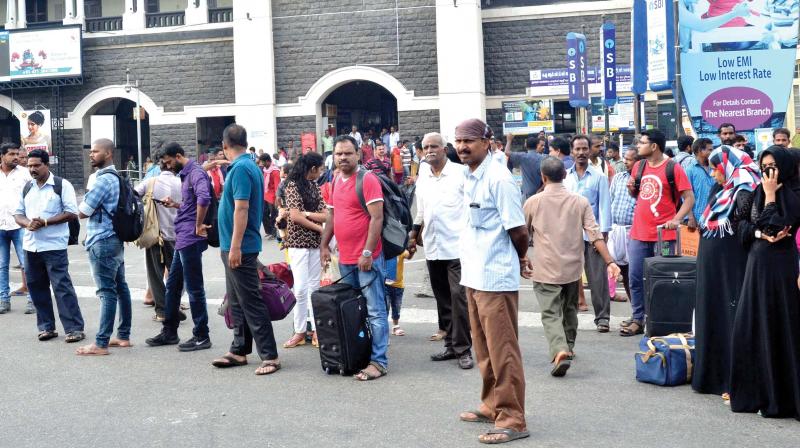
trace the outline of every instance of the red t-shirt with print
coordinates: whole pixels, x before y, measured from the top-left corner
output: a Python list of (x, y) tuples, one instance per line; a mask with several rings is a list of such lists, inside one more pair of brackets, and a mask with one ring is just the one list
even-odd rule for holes
[[(657, 241), (657, 227), (673, 219), (677, 213), (676, 200), (680, 200), (680, 193), (692, 189), (691, 185), (685, 172), (679, 163), (674, 165), (674, 180), (678, 193), (671, 192), (666, 174), (667, 160), (655, 168), (649, 165), (646, 160), (641, 160), (635, 164), (631, 172), (634, 176), (638, 173), (640, 163), (647, 164), (642, 176), (639, 195), (636, 202), (630, 238), (640, 241), (652, 242)], [(665, 241), (672, 241), (676, 239), (676, 234), (674, 230), (665, 230), (663, 237)]]
[[(346, 179), (340, 176), (335, 179), (331, 190), (331, 207), (334, 211), (334, 234), (339, 248), (340, 264), (357, 264), (365, 247), (370, 221), (370, 215), (363, 208), (356, 193), (356, 174)], [(364, 177), (363, 190), (364, 198), (367, 205), (371, 203), (384, 200), (380, 182), (373, 173), (367, 172)], [(373, 253), (373, 259), (381, 255), (381, 241), (379, 237)]]

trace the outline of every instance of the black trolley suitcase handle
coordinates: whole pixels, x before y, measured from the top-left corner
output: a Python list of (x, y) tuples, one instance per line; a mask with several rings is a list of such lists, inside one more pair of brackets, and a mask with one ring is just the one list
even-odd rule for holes
[[(681, 257), (682, 253), (681, 236), (680, 229), (683, 225), (680, 225), (675, 229), (676, 233), (676, 238), (675, 251), (673, 255), (665, 255), (671, 257)], [(663, 235), (664, 225), (657, 225), (657, 234), (658, 238), (657, 245), (658, 245), (660, 254), (663, 254)]]

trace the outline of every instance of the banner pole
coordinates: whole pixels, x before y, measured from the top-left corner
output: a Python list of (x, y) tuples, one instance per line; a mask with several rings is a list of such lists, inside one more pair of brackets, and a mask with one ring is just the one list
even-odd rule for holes
[(681, 54), (681, 47), (679, 27), (679, 0), (673, 0), (673, 13), (674, 35), (675, 77), (675, 85), (673, 90), (675, 103), (675, 122), (676, 138), (685, 135), (685, 131), (683, 127), (682, 118), (682, 101), (681, 66), (680, 62)]

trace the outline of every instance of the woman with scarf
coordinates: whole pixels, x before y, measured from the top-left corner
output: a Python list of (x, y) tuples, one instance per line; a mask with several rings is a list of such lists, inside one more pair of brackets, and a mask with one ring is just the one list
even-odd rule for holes
[(744, 275), (747, 252), (739, 237), (742, 222), (748, 218), (752, 209), (753, 193), (761, 180), (757, 164), (744, 152), (729, 146), (721, 146), (712, 152), (708, 159), (711, 173), (717, 184), (710, 191), (708, 202), (699, 223), (703, 233), (700, 243), (697, 262), (697, 286), (695, 319), (696, 337), (695, 367), (692, 379), (692, 387), (696, 392), (720, 395), (728, 399), (730, 370), (730, 343), (734, 318)]
[[(797, 151), (774, 146), (760, 153), (762, 183), (755, 192), (753, 205), (748, 225), (740, 224), (739, 232), (746, 245), (750, 246), (741, 293), (733, 326), (730, 387), (731, 409), (735, 412), (758, 412), (765, 417), (793, 417), (800, 420), (800, 323), (800, 290), (798, 284), (797, 248), (794, 240), (800, 221), (800, 179), (798, 175), (798, 162), (793, 153)], [(728, 253), (720, 253), (720, 257), (728, 257)]]

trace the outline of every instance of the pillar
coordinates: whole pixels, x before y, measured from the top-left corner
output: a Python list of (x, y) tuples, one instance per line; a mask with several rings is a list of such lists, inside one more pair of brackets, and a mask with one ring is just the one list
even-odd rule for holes
[(436, 0), (436, 23), (438, 82), (441, 133), (447, 140), (452, 141), (455, 128), (459, 122), (469, 118), (479, 118), (485, 121), (485, 108), (484, 57), (480, 0), (458, 0), (456, 7), (452, 0)]
[[(17, 18), (16, 28), (26, 28), (26, 20), (27, 15), (26, 8), (26, 0), (17, 0), (17, 11), (16, 20)], [(8, 0), (10, 3), (16, 0)]]
[(7, 6), (5, 28), (7, 30), (16, 28), (16, 10), (17, 12), (16, 4), (16, 0), (7, 0)]
[(271, 0), (254, 1), (250, 0), (233, 0), (234, 63), (236, 114), (236, 121), (247, 129), (249, 145), (264, 149), (271, 154), (277, 149), (274, 55)]
[(185, 21), (186, 25), (195, 25), (208, 23), (208, 0), (189, 0), (187, 8), (185, 11)]
[(84, 25), (85, 17), (85, 11), (84, 0), (66, 0), (65, 17), (63, 22), (65, 25), (70, 24), (79, 24)]
[[(123, 30), (142, 30), (146, 29), (146, 20), (144, 0), (125, 0), (125, 10), (123, 14)], [(135, 12), (134, 10), (134, 5), (135, 1), (137, 5)]]
[(65, 0), (65, 13), (64, 22), (67, 23), (71, 21), (75, 18), (75, 5), (73, 1), (74, 0)]

